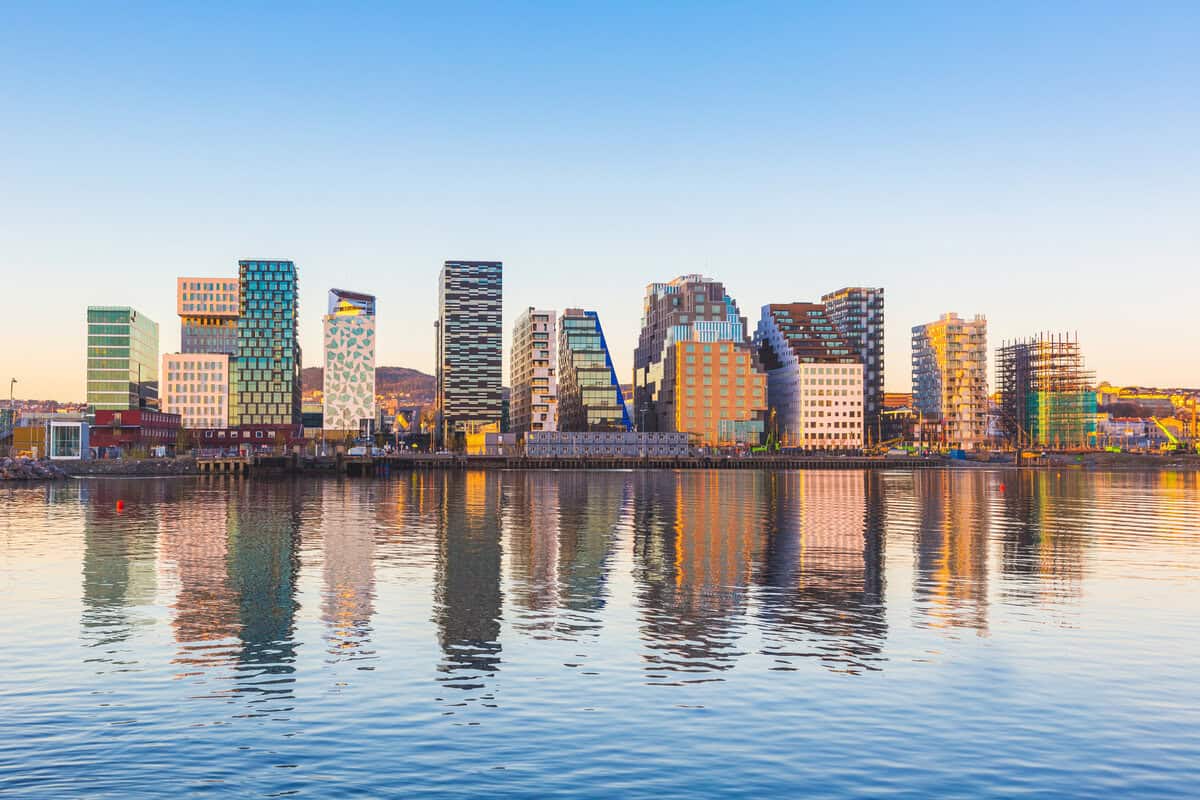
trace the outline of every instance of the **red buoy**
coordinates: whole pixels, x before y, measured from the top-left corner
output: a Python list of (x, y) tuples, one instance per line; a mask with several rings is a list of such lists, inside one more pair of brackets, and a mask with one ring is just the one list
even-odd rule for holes
[(116, 509), (119, 513), (124, 510), (125, 504), (123, 500), (118, 500), (116, 503)]
[(1006, 488), (1004, 483), (1000, 483), (999, 486), (999, 491), (1004, 492)]

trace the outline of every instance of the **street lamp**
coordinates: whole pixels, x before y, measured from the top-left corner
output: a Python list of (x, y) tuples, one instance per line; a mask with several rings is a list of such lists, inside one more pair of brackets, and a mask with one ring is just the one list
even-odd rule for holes
[(14, 385), (18, 382), (15, 377), (10, 379), (10, 409), (15, 410), (14, 391)]

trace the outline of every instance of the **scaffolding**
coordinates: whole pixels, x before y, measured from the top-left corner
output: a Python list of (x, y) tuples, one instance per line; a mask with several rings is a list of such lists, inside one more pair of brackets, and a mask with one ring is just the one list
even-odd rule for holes
[(1096, 430), (1096, 398), (1094, 373), (1086, 369), (1077, 338), (1067, 334), (1039, 334), (1028, 339), (1003, 342), (997, 353), (997, 371), (1000, 393), (1000, 422), (1006, 439), (1011, 446), (1049, 447), (1059, 449), (1078, 449), (1094, 445)]

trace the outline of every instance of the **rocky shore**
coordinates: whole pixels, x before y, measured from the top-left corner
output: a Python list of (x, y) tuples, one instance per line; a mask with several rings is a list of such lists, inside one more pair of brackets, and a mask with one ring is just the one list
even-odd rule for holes
[(66, 478), (67, 474), (54, 462), (22, 457), (24, 458), (0, 458), (0, 481), (22, 481), (61, 480)]

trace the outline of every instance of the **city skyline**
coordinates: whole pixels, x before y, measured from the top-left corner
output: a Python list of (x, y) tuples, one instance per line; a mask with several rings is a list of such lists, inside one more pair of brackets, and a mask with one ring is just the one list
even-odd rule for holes
[[(413, 14), (382, 8), (351, 15), (145, 8), (136, 33), (99, 9), (79, 5), (66, 14), (12, 13), (0, 65), (31, 80), (15, 82), (4, 111), (6, 146), (0, 154), (0, 270), (27, 296), (54, 296), (55, 304), (14, 303), (0, 321), (0, 337), (30, 342), (0, 358), (25, 397), (83, 399), (82, 311), (89, 304), (129, 304), (159, 322), (174, 319), (170, 286), (178, 275), (225, 277), (235, 260), (264, 254), (294, 260), (304, 272), (300, 341), (313, 365), (321, 347), (323, 292), (350, 281), (376, 294), (384, 308), (415, 311), (381, 316), (377, 362), (434, 372), (427, 323), (435, 316), (436, 266), (449, 257), (499, 260), (507, 265), (507, 333), (521, 308), (589, 307), (601, 313), (619, 376), (629, 380), (643, 286), (659, 276), (701, 272), (724, 282), (744, 307), (817, 300), (835, 286), (880, 286), (888, 294), (887, 391), (907, 391), (909, 328), (956, 307), (986, 313), (993, 344), (1044, 329), (1077, 331), (1101, 380), (1140, 385), (1199, 385), (1200, 359), (1170, 299), (1200, 290), (1195, 266), (1199, 116), (1191, 99), (1200, 68), (1194, 15), (1185, 3), (1146, 14), (1114, 4), (1094, 4), (1087, 15), (1029, 5), (983, 10), (935, 4), (921, 11), (882, 11), (866, 26), (852, 9), (758, 8), (621, 8), (584, 19), (576, 9), (541, 10), (516, 30), (499, 10)], [(707, 43), (693, 52), (665, 54), (658, 44), (666, 35)], [(163, 325), (161, 351), (180, 351), (176, 326)], [(298, 59), (295, 41), (320, 42), (319, 57)], [(271, 119), (271, 136), (253, 134), (252, 119)], [(462, 125), (468, 115), (492, 124)]]

